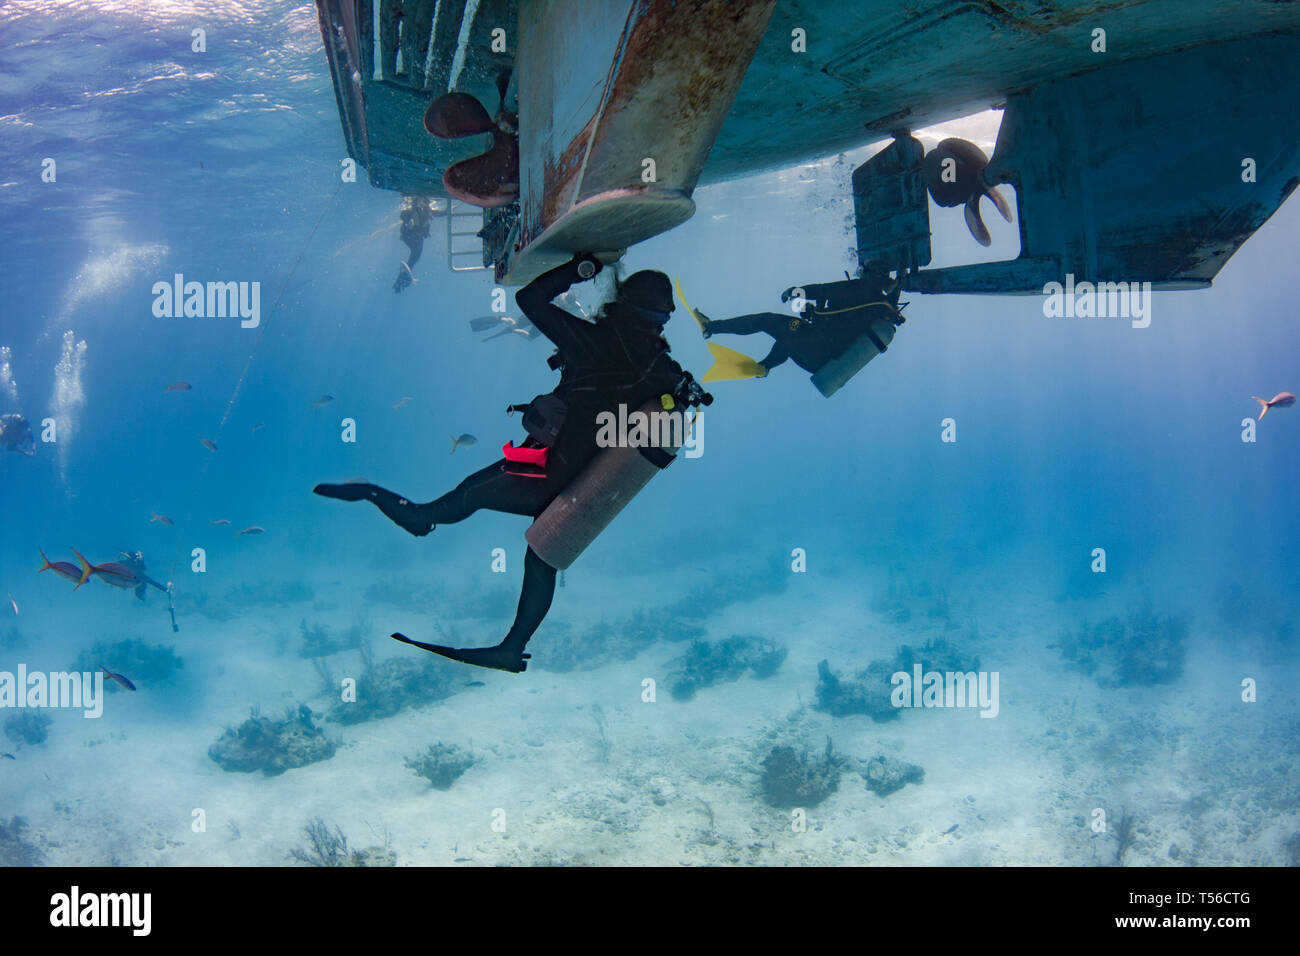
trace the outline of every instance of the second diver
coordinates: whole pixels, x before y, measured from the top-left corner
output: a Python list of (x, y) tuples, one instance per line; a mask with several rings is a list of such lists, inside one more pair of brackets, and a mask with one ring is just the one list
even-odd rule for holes
[[(724, 320), (713, 320), (697, 310), (705, 338), (720, 334), (748, 335), (762, 332), (775, 340), (768, 354), (757, 363), (757, 377), (764, 377), (774, 368), (789, 360), (814, 375), (845, 355), (854, 345), (865, 337), (882, 353), (887, 349), (894, 328), (903, 321), (899, 304), (900, 286), (886, 275), (873, 270), (857, 278), (787, 289), (781, 296), (783, 302), (794, 300), (792, 313), (757, 313)], [(746, 377), (755, 374), (749, 368), (732, 370), (724, 367), (709, 373), (714, 379)]]

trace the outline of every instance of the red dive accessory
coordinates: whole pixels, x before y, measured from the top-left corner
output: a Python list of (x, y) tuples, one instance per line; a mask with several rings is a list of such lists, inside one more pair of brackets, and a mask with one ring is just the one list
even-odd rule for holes
[(502, 452), (508, 464), (501, 467), (508, 474), (523, 477), (546, 478), (545, 470), (547, 462), (549, 449), (545, 447), (515, 447), (511, 440), (502, 447)]

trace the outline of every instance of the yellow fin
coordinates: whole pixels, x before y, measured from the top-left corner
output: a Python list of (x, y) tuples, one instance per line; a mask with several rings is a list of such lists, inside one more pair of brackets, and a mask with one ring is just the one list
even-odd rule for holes
[(695, 319), (702, 332), (704, 329), (704, 322), (686, 300), (680, 281), (679, 277), (674, 277), (674, 286), (678, 297), (687, 311)]
[(714, 364), (701, 379), (702, 383), (763, 377), (767, 372), (761, 364), (742, 353), (707, 341), (706, 345), (714, 359)]
[[(702, 378), (701, 383), (708, 383), (717, 381), (738, 380), (765, 376), (766, 371), (758, 362), (738, 351), (706, 341), (706, 345), (714, 360), (714, 364)], [(705, 323), (686, 300), (679, 278), (675, 277), (674, 284), (677, 295), (686, 309), (703, 331), (705, 327)]]

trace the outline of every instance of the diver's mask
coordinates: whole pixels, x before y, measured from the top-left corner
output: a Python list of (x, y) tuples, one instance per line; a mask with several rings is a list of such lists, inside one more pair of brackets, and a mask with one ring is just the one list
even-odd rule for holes
[(663, 312), (628, 303), (624, 303), (630, 310), (644, 318), (660, 326), (664, 326), (669, 320), (671, 316), (671, 312)]

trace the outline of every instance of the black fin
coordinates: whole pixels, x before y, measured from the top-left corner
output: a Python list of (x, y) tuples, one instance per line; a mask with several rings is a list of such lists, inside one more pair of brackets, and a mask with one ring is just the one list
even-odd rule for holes
[(415, 641), (399, 633), (394, 633), (390, 636), (396, 640), (426, 650), (443, 657), (462, 663), (514, 673), (520, 673), (526, 670), (530, 654), (510, 651), (502, 646), (475, 648), (455, 648)]

